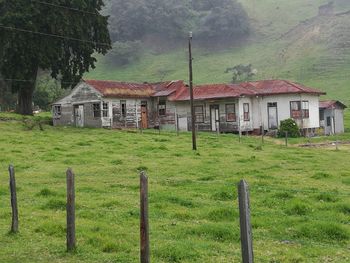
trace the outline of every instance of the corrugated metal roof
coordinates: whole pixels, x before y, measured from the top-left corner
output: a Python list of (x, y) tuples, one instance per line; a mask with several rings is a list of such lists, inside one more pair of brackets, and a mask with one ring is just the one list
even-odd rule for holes
[(325, 95), (326, 93), (316, 89), (307, 87), (303, 85), (284, 80), (265, 80), (261, 81), (258, 81), (242, 83), (240, 85), (255, 92), (257, 96), (258, 95), (264, 95), (287, 94), (291, 94), (298, 93), (296, 94), (304, 93), (321, 95)]
[(320, 103), (319, 108), (324, 109), (330, 109), (338, 107), (345, 108), (346, 108), (348, 107), (339, 101), (333, 100), (326, 100), (324, 101), (320, 101)]
[(108, 97), (149, 97), (155, 92), (155, 88), (151, 85), (147, 83), (142, 84), (138, 83), (133, 83), (121, 82), (111, 81), (89, 80), (83, 80), (88, 84), (100, 92), (103, 96)]
[[(199, 85), (194, 87), (194, 99), (197, 100), (216, 99), (225, 98), (235, 98), (243, 96), (260, 96), (284, 94), (300, 94), (304, 93), (318, 95), (326, 94), (324, 92), (295, 83), (284, 80), (264, 80), (262, 81), (247, 82), (238, 84), (217, 84)], [(132, 83), (111, 81), (85, 80), (85, 82), (93, 87), (106, 97), (130, 97), (135, 98), (158, 97), (168, 97), (169, 100), (174, 101), (185, 101), (190, 99), (189, 93), (189, 89), (182, 80), (153, 83)]]
[(167, 96), (174, 92), (181, 87), (185, 85), (183, 81), (171, 81), (156, 83), (135, 83), (123, 82), (111, 81), (89, 80), (83, 80), (88, 84), (100, 92), (103, 96), (108, 97), (119, 97), (142, 98), (154, 96)]
[[(236, 98), (241, 96), (250, 95), (255, 95), (248, 89), (246, 89), (237, 84), (213, 84), (209, 85), (199, 85), (194, 87), (193, 90), (195, 100), (215, 99), (226, 98)], [(184, 86), (183, 88), (171, 96), (170, 96), (169, 100), (176, 101), (185, 101), (190, 99), (189, 88)]]
[[(283, 80), (264, 80), (262, 81), (248, 82), (237, 84), (218, 84), (200, 85), (194, 87), (194, 99), (197, 100), (213, 99), (226, 98), (235, 98), (243, 96), (262, 96), (284, 94), (303, 94), (301, 93), (320, 95), (326, 94), (324, 92), (298, 84)], [(181, 90), (172, 95), (169, 99), (175, 101), (185, 101), (190, 99), (189, 90), (188, 88), (182, 88)]]

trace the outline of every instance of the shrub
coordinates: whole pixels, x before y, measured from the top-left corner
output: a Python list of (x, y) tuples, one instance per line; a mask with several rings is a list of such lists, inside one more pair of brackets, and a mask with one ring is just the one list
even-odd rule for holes
[(288, 132), (288, 137), (296, 138), (301, 136), (299, 128), (297, 124), (292, 118), (288, 119), (281, 121), (280, 126), (280, 128), (278, 132), (278, 136), (281, 137), (285, 137), (285, 132)]

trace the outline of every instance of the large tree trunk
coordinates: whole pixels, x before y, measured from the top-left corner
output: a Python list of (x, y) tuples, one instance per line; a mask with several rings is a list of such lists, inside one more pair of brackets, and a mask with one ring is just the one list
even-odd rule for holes
[(33, 115), (33, 94), (35, 89), (38, 70), (38, 68), (34, 69), (31, 75), (32, 76), (28, 76), (27, 80), (18, 84), (19, 89), (18, 90), (18, 99), (17, 108), (16, 112), (22, 115)]

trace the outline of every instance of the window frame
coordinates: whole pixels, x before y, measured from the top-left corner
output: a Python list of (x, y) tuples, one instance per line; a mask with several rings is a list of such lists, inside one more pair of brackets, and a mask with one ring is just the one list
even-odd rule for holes
[(62, 105), (54, 105), (53, 108), (53, 112), (54, 118), (60, 118), (62, 115)]
[[(205, 116), (204, 111), (204, 105), (195, 105), (194, 108), (195, 119), (195, 123), (204, 123)], [(201, 108), (201, 109), (200, 113), (197, 113), (196, 108)], [(198, 116), (201, 117), (201, 120), (197, 120), (199, 119)]]
[[(250, 104), (248, 103), (243, 103), (243, 117), (244, 121), (250, 121)], [(246, 106), (248, 107), (248, 110), (246, 111), (245, 105)]]
[[(294, 119), (306, 119), (310, 118), (309, 101), (307, 100), (302, 100), (304, 101), (298, 100), (300, 101), (290, 101), (290, 117)], [(294, 108), (293, 105), (297, 105), (297, 110), (294, 110), (295, 106)]]
[(166, 116), (166, 100), (159, 100), (158, 105), (158, 115), (161, 116)]
[(109, 117), (109, 103), (107, 102), (103, 102), (102, 105), (102, 117)]
[(92, 104), (93, 116), (95, 118), (101, 118), (101, 103), (94, 103)]
[[(227, 103), (229, 104), (225, 104), (225, 108), (226, 122), (237, 122), (236, 108), (236, 104), (234, 103)], [(228, 109), (228, 107), (233, 107), (233, 112), (229, 112)], [(231, 119), (229, 118), (229, 114), (233, 114), (233, 118)]]
[(121, 117), (125, 118), (127, 114), (127, 107), (126, 100), (121, 100), (120, 103), (120, 113)]

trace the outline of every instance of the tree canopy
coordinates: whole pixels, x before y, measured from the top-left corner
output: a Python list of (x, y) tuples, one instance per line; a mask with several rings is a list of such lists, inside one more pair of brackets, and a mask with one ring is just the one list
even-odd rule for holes
[(249, 32), (249, 20), (247, 15), (241, 4), (234, 0), (131, 0), (110, 0), (110, 11), (108, 11), (110, 18), (110, 33), (114, 41), (132, 41), (142, 39), (145, 35), (152, 34), (158, 34), (167, 38), (182, 38), (190, 30), (195, 32), (198, 37), (205, 40), (215, 38), (223, 39), (232, 38), (240, 38)]
[(40, 1), (16, 0), (0, 0), (0, 56), (1, 60), (0, 67), (0, 73), (4, 79), (11, 80), (11, 85), (13, 92), (18, 92), (19, 113), (26, 114), (32, 114), (32, 98), (38, 71), (39, 69), (50, 71), (52, 78), (59, 78), (64, 86), (70, 86), (77, 82), (85, 72), (94, 67), (96, 60), (93, 56), (94, 52), (104, 54), (111, 48), (109, 33), (107, 27), (107, 17), (99, 13), (104, 4), (102, 0), (77, 0), (73, 1), (59, 0), (52, 0), (46, 4)]

